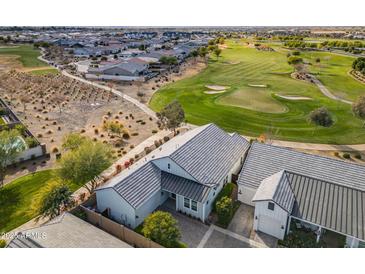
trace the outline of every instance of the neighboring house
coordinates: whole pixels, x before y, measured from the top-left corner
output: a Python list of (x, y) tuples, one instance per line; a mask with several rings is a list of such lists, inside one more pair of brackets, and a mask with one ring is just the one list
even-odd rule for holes
[(113, 63), (105, 65), (102, 65), (96, 68), (94, 67), (90, 67), (87, 72), (85, 76), (89, 79), (114, 80), (127, 81), (144, 80), (144, 76), (148, 73), (148, 64), (144, 62), (123, 61), (118, 63)]
[(289, 232), (291, 220), (294, 219), (313, 228), (316, 232), (318, 241), (324, 228), (346, 236), (346, 242), (348, 247), (356, 247), (364, 244), (365, 238), (365, 166), (316, 155), (307, 154), (289, 149), (258, 143), (253, 143), (249, 151), (238, 180), (239, 191), (238, 197), (241, 202), (255, 207), (254, 229), (261, 231), (281, 239)]
[[(20, 120), (17, 116), (5, 102), (5, 101), (0, 98), (0, 131), (10, 129), (17, 128), (17, 126), (24, 127), (24, 131), (20, 133), (17, 139), (12, 145), (19, 147), (18, 151), (22, 150), (21, 151), (18, 157), (11, 163), (8, 165), (15, 163), (23, 162), (32, 159), (34, 159), (45, 156), (47, 152), (45, 144), (41, 144), (25, 126)], [(30, 139), (32, 139), (32, 143), (27, 143)]]
[(51, 221), (51, 222), (40, 227), (27, 230), (18, 233), (14, 239), (8, 244), (7, 248), (130, 248), (131, 246), (115, 237), (69, 213), (64, 213), (64, 214)]
[(150, 154), (116, 176), (103, 186), (96, 190), (97, 206), (98, 211), (129, 227), (134, 228), (141, 224), (146, 217), (164, 203), (169, 198), (175, 201), (176, 210), (185, 213), (202, 221), (206, 220), (210, 213), (216, 196), (226, 183), (232, 181), (232, 177), (238, 174), (241, 168), (245, 154), (249, 146), (249, 142), (238, 134), (229, 134), (213, 124), (209, 124), (197, 128), (175, 137), (161, 146)]

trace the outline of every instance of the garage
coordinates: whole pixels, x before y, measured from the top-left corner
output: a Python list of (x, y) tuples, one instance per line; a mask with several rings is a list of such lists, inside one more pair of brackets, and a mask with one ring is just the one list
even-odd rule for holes
[(284, 233), (285, 231), (282, 227), (281, 223), (273, 218), (265, 215), (260, 215), (258, 218), (258, 230), (265, 233), (275, 237), (279, 239), (281, 239), (284, 237)]

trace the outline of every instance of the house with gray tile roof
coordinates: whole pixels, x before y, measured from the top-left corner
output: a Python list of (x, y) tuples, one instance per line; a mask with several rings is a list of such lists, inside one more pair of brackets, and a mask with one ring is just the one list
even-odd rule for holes
[(346, 236), (346, 244), (349, 248), (365, 244), (365, 166), (321, 156), (304, 153), (285, 148), (259, 143), (253, 143), (250, 148), (238, 179), (239, 192), (238, 197), (241, 202), (255, 206), (254, 229), (261, 231), (281, 239), (290, 231), (291, 220), (305, 224), (316, 232), (318, 241), (324, 231), (331, 231)]
[(9, 248), (130, 248), (133, 247), (115, 237), (87, 222), (67, 212), (39, 227), (30, 229), (20, 232), (11, 240), (7, 246)]
[(249, 146), (249, 142), (238, 134), (228, 134), (213, 123), (190, 130), (173, 138), (139, 161), (113, 178), (104, 185), (96, 190), (97, 206), (98, 211), (109, 215), (109, 217), (127, 226), (134, 228), (141, 224), (145, 218), (168, 199), (175, 200), (176, 209), (202, 221), (206, 220), (212, 209), (212, 203), (224, 184), (232, 180), (232, 175), (238, 175), (243, 163), (244, 156)]

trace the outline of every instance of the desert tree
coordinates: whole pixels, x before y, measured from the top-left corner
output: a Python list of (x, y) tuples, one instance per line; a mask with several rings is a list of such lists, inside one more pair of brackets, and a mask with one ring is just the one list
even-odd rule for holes
[(363, 125), (364, 128), (365, 126), (365, 96), (360, 96), (352, 105), (352, 110), (355, 115), (359, 118), (364, 120)]
[(176, 128), (180, 126), (185, 120), (185, 114), (183, 109), (180, 103), (176, 100), (174, 100), (174, 101), (165, 106), (162, 110), (156, 114), (162, 127), (164, 127), (174, 131), (175, 134), (176, 132)]
[(42, 217), (48, 217), (52, 219), (60, 214), (63, 210), (65, 210), (74, 205), (75, 202), (72, 196), (72, 193), (67, 185), (55, 185), (51, 190), (51, 191), (44, 196), (41, 202), (41, 206), (39, 212)]
[(21, 95), (19, 99), (21, 103), (23, 106), (23, 112), (27, 111), (26, 110), (26, 108), (27, 104), (31, 102), (31, 100), (29, 96), (27, 95)]
[(93, 193), (98, 184), (100, 178), (100, 174), (112, 164), (112, 151), (109, 145), (97, 141), (95, 142), (88, 138), (81, 143), (81, 145), (77, 148), (69, 151), (64, 155), (62, 157), (59, 163), (59, 167), (57, 171), (59, 177), (64, 181), (84, 186), (90, 194)]
[(215, 48), (213, 52), (215, 55), (217, 59), (218, 61), (218, 59), (221, 54), (222, 50), (221, 49), (217, 47), (218, 48)]

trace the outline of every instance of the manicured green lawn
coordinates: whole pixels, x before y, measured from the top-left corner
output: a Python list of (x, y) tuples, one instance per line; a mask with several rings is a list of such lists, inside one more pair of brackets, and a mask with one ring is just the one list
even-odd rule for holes
[[(332, 93), (341, 98), (353, 101), (357, 99), (361, 95), (365, 95), (365, 85), (354, 79), (347, 73), (352, 69), (351, 65), (356, 58), (352, 57), (339, 55), (331, 53), (319, 52), (302, 52), (301, 54), (305, 60), (312, 65), (309, 65), (309, 70), (314, 73), (315, 73), (317, 77)], [(320, 58), (320, 63), (315, 62), (316, 58)]]
[[(43, 171), (41, 171), (21, 177), (6, 185), (0, 189), (0, 233), (9, 231), (27, 222), (37, 216), (37, 209), (35, 206), (41, 197), (40, 195), (46, 186), (55, 181), (52, 169)], [(77, 190), (81, 185), (70, 184), (69, 186), (72, 191)]]
[(21, 45), (19, 46), (14, 46), (2, 48), (0, 48), (0, 55), (14, 55), (19, 56), (18, 60), (21, 62), (24, 67), (39, 67), (48, 65), (36, 58), (41, 55), (39, 50), (34, 48), (33, 45)]
[[(200, 125), (213, 122), (230, 132), (235, 131), (247, 136), (257, 136), (269, 132), (272, 138), (293, 141), (320, 143), (347, 144), (365, 143), (365, 130), (362, 126), (362, 121), (354, 117), (351, 110), (351, 106), (325, 97), (314, 84), (290, 78), (293, 68), (287, 64), (286, 51), (265, 52), (246, 47), (244, 42), (238, 41), (228, 41), (228, 48), (224, 50), (218, 61), (214, 57), (210, 59), (208, 67), (196, 76), (167, 85), (153, 95), (150, 104), (151, 108), (158, 112), (168, 103), (176, 99), (181, 103), (185, 111), (186, 118), (189, 123)], [(326, 106), (334, 116), (335, 124), (329, 128), (319, 128), (307, 122), (310, 111), (321, 106)], [(204, 94), (207, 89), (204, 85), (219, 85), (231, 87), (224, 93), (218, 94)], [(278, 97), (276, 94), (285, 95), (310, 97), (314, 100), (293, 101)], [(268, 85), (264, 92), (259, 88), (251, 88), (251, 84), (258, 85)], [(278, 106), (284, 106), (286, 111), (282, 113), (269, 113), (278, 111)], [(240, 107), (232, 106), (240, 103)]]

